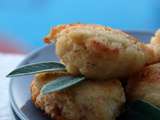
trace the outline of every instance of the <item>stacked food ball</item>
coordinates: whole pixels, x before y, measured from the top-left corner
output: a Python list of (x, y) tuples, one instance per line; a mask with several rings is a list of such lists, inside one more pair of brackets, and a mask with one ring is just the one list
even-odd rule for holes
[[(160, 63), (155, 63), (144, 67), (137, 75), (131, 78), (129, 78), (127, 88), (127, 93), (128, 99), (133, 101), (134, 100), (141, 99), (139, 100), (144, 100), (157, 106), (160, 107)], [(156, 36), (151, 39), (151, 45), (154, 50), (156, 55), (159, 60), (160, 50), (159, 43), (160, 45), (160, 31), (157, 31), (155, 35)]]
[[(66, 67), (67, 71), (62, 71), (43, 73), (38, 74), (35, 76), (35, 80), (33, 80), (31, 88), (32, 96), (33, 101), (37, 107), (43, 110), (53, 118), (57, 120), (115, 120), (122, 110), (125, 102), (125, 95), (123, 87), (120, 80), (124, 81), (130, 78), (127, 92), (128, 95), (131, 100), (138, 99), (144, 99), (150, 101), (154, 104), (159, 105), (160, 103), (160, 80), (157, 80), (158, 76), (160, 78), (158, 74), (160, 68), (159, 65), (155, 65), (151, 66), (149, 71), (150, 75), (145, 71), (149, 68), (145, 66), (159, 61), (159, 53), (157, 52), (159, 48), (157, 37), (153, 38), (152, 42), (149, 44), (144, 44), (140, 42), (135, 38), (123, 32), (111, 28), (98, 25), (73, 24), (69, 25), (62, 25), (55, 27), (45, 39), (45, 42), (49, 43), (56, 42), (56, 52), (59, 57), (61, 61)], [(81, 75), (85, 75), (85, 80), (77, 84), (57, 92), (53, 92), (45, 95), (40, 95), (40, 91), (43, 85), (59, 77), (66, 76), (69, 75), (76, 76)], [(141, 75), (137, 74), (142, 70), (141, 74), (146, 73), (145, 75)], [(149, 88), (155, 85), (156, 83), (156, 89)], [(153, 85), (150, 85), (150, 81), (153, 81)], [(155, 74), (151, 71), (158, 71)], [(152, 95), (155, 98), (152, 101)], [(158, 44), (154, 44), (156, 40)], [(151, 76), (152, 80), (147, 76)], [(138, 75), (133, 78), (134, 75)]]

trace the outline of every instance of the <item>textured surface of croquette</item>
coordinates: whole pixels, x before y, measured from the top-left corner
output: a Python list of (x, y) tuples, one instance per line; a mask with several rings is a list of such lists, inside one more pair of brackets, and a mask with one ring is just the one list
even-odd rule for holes
[(58, 76), (63, 76), (67, 74), (67, 73), (62, 72), (54, 73), (46, 73), (38, 74), (33, 82), (31, 87), (32, 99), (35, 105), (39, 108), (43, 110), (53, 118), (57, 120), (115, 120), (115, 119), (119, 114), (122, 107), (125, 101), (125, 97), (123, 89), (120, 82), (117, 80), (108, 80), (110, 81), (102, 80), (101, 82), (93, 80), (86, 80), (82, 82), (77, 85), (70, 87), (61, 91), (57, 92), (50, 93), (43, 96), (40, 96), (40, 90), (44, 83), (48, 82), (54, 78)]
[(155, 54), (156, 60), (160, 62), (160, 29), (156, 31), (154, 36), (152, 37), (149, 45), (151, 48), (151, 50), (152, 48)]
[(68, 71), (73, 74), (84, 74), (87, 78), (102, 79), (106, 79), (121, 77), (126, 77), (131, 75), (135, 73), (141, 69), (147, 64), (154, 59), (154, 55), (153, 50), (141, 43), (133, 37), (123, 32), (111, 28), (98, 25), (73, 24), (71, 25), (63, 25), (55, 27), (45, 39), (46, 42), (49, 43), (53, 42), (56, 38), (56, 54), (60, 57), (61, 61), (65, 64)]
[(158, 64), (154, 64), (146, 67), (136, 76), (130, 79), (129, 78), (129, 82), (127, 86), (127, 95), (130, 100), (136, 100), (140, 99), (141, 100), (145, 100), (151, 103), (160, 107), (160, 63), (156, 63)]

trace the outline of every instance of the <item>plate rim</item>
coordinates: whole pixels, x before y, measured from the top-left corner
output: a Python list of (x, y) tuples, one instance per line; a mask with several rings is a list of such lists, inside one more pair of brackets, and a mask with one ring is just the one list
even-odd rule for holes
[[(11, 104), (11, 107), (13, 107), (13, 109), (17, 115), (21, 120), (29, 120), (24, 113), (20, 110), (15, 102), (15, 99), (14, 98), (12, 88), (13, 90), (12, 86), (13, 82), (13, 78), (11, 78), (9, 84), (9, 100)], [(32, 56), (33, 56), (38, 52), (44, 49), (45, 48), (50, 46), (51, 45), (52, 45), (51, 43), (50, 45), (45, 45), (39, 48), (34, 50), (25, 57), (16, 67), (16, 68), (22, 65), (30, 58), (32, 58)]]

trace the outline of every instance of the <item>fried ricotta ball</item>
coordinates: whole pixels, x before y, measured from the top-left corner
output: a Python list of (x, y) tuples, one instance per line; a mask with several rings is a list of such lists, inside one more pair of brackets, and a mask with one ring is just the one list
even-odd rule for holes
[(136, 76), (130, 79), (129, 78), (129, 82), (127, 86), (127, 95), (129, 99), (129, 100), (133, 101), (134, 100), (144, 100), (149, 102), (160, 107), (160, 63), (155, 63), (157, 64), (150, 65), (146, 67)]
[(69, 75), (68, 73), (62, 72), (53, 72), (51, 73), (43, 73), (37, 74), (31, 85), (32, 100), (35, 105), (46, 113), (50, 115), (54, 120), (115, 120), (116, 118), (119, 114), (125, 102), (125, 97), (123, 88), (119, 80), (102, 80), (101, 82), (94, 80), (85, 80), (73, 86), (62, 90), (57, 92), (53, 92), (45, 95), (40, 95), (40, 91), (43, 85), (48, 82), (61, 76)]
[(150, 44), (148, 46), (152, 49), (153, 49), (154, 52), (156, 57), (156, 60), (160, 62), (160, 29), (155, 32), (155, 36), (152, 37), (150, 41)]
[(140, 42), (135, 38), (119, 30), (113, 29), (112, 28), (98, 25), (82, 24), (73, 24), (69, 25), (64, 25), (58, 26), (53, 28), (46, 38), (44, 39), (46, 43), (51, 43), (56, 41), (56, 53), (60, 59), (65, 65), (68, 72), (74, 74), (81, 74), (88, 78), (95, 79), (108, 79), (126, 77), (138, 72), (147, 64), (153, 60), (154, 56), (153, 50), (147, 46)]

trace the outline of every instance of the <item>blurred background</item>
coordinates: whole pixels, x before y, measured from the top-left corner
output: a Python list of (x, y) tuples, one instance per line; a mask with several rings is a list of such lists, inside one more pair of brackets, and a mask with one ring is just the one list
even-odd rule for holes
[(70, 23), (78, 23), (76, 22), (85, 23), (93, 23), (107, 25), (115, 28), (119, 28), (124, 30), (135, 31), (147, 31), (152, 32), (159, 28), (160, 28), (160, 0), (0, 0), (0, 52), (28, 53), (29, 52), (44, 45), (43, 40), (44, 37), (49, 31), (52, 27), (59, 24)]

